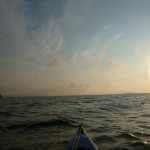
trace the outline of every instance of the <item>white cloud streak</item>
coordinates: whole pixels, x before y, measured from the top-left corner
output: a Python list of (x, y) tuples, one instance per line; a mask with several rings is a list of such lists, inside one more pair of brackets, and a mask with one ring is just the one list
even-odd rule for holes
[(117, 68), (121, 68), (125, 67), (125, 64), (122, 62), (120, 62), (114, 59), (110, 59), (106, 64), (107, 67)]
[(53, 55), (53, 56), (58, 54), (58, 53), (61, 49), (63, 42), (63, 37), (59, 29), (59, 27), (55, 21), (53, 20), (51, 21), (49, 21), (43, 24), (44, 25), (37, 30), (39, 31), (35, 31), (33, 37), (33, 43), (34, 41), (38, 52), (40, 55), (41, 56), (45, 58), (46, 57)]
[(112, 42), (117, 40), (121, 38), (124, 34), (125, 33), (120, 33), (116, 35), (111, 38), (110, 41), (112, 41)]
[(105, 55), (105, 49), (100, 45), (94, 45), (94, 47), (92, 47), (84, 51), (81, 51), (79, 50), (73, 53), (73, 55), (71, 56), (67, 65), (69, 66), (71, 65), (72, 67), (80, 69), (80, 68), (85, 67), (83, 68), (88, 68), (92, 66), (92, 65), (96, 63), (97, 65), (104, 59)]
[(112, 24), (108, 24), (106, 25), (101, 29), (104, 31), (109, 29), (112, 28), (113, 25)]

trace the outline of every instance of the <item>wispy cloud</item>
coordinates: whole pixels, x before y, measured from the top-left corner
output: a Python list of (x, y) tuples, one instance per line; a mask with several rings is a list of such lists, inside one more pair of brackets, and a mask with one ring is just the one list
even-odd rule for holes
[[(24, 10), (22, 7), (24, 6), (24, 2), (22, 1), (8, 1), (2, 0), (0, 3), (0, 34), (1, 32), (0, 41), (0, 52), (3, 51), (3, 55), (2, 53), (1, 56), (10, 56), (11, 53), (11, 56), (19, 55), (20, 56), (22, 54), (26, 54), (28, 50), (30, 44), (30, 40), (28, 38), (26, 34), (27, 33), (28, 21), (26, 17), (25, 16)], [(27, 42), (29, 44), (25, 45), (27, 44), (23, 44)], [(26, 52), (25, 50), (26, 48)]]
[(92, 39), (94, 42), (98, 42), (102, 40), (100, 39), (103, 39), (103, 35), (104, 37), (107, 31), (108, 30), (112, 28), (113, 24), (108, 24), (106, 25), (100, 30), (98, 34), (93, 37)]
[(73, 68), (76, 69), (74, 68), (79, 69), (80, 67), (80, 69), (84, 67), (84, 69), (88, 68), (94, 65), (97, 65), (104, 59), (106, 50), (101, 44), (97, 43), (97, 44), (92, 46), (88, 49), (84, 50), (79, 50), (74, 52), (70, 57), (70, 59), (68, 59), (68, 60), (67, 66), (69, 67), (70, 66), (73, 70)]
[(28, 24), (27, 19), (25, 16), (24, 11), (25, 6), (25, 2), (23, 0), (21, 1), (15, 1), (1, 0), (0, 3), (0, 20), (1, 18), (0, 26), (0, 30), (2, 35), (3, 33), (3, 36), (8, 36), (8, 34), (10, 39), (13, 36), (17, 37), (19, 36), (23, 36), (25, 35)]
[(0, 6), (0, 20), (1, 18), (0, 26), (0, 30), (1, 34), (0, 39), (0, 53), (1, 53), (0, 57), (7, 57), (7, 58), (15, 60), (15, 62), (20, 61), (22, 62), (22, 58), (23, 59), (29, 62), (29, 61), (33, 61), (37, 64), (45, 64), (46, 61), (52, 56), (57, 56), (62, 47), (64, 39), (59, 26), (56, 20), (54, 19), (50, 19), (45, 21), (39, 25), (39, 23), (35, 29), (36, 23), (33, 23), (31, 19), (26, 15), (26, 9), (27, 5), (25, 1), (24, 0), (20, 1), (12, 1), (2, 0)]
[(68, 30), (75, 28), (82, 24), (86, 19), (86, 15), (90, 7), (91, 1), (89, 0), (84, 0), (80, 2), (80, 6), (78, 2), (79, 1), (75, 1), (69, 0), (68, 2), (67, 0), (66, 6), (65, 4), (63, 15), (61, 19), (60, 20), (61, 24), (63, 24), (64, 28), (66, 28)]
[(53, 20), (51, 20), (46, 22), (36, 31), (34, 31), (33, 38), (33, 42), (35, 42), (35, 46), (36, 46), (38, 51), (40, 54), (41, 55), (45, 57), (46, 56), (52, 55), (56, 55), (60, 50), (63, 43), (63, 37), (59, 29), (59, 27), (55, 21)]
[(110, 39), (112, 42), (117, 40), (123, 36), (124, 34), (125, 33), (120, 33), (114, 36)]
[[(42, 84), (46, 85), (48, 78), (43, 79), (41, 76), (44, 71), (46, 77), (50, 69), (48, 69), (44, 66), (49, 62), (49, 68), (58, 67), (63, 66), (63, 59), (57, 56), (61, 49), (64, 41), (58, 22), (54, 19), (50, 18), (41, 23), (36, 24), (36, 21), (31, 20), (30, 16), (27, 16), (26, 12), (29, 8), (25, 0), (18, 1), (16, 0), (12, 1), (6, 0), (2, 0), (0, 3), (0, 62), (1, 73), (0, 77), (1, 85), (1, 90), (3, 86), (4, 93), (11, 94), (17, 94), (17, 88), (21, 95), (22, 94), (33, 93), (35, 87), (41, 87), (34, 84)], [(18, 86), (19, 84), (23, 85), (28, 88), (27, 93), (23, 91), (24, 89), (22, 85), (22, 92)], [(42, 78), (36, 82), (33, 79), (37, 78), (38, 76)], [(11, 74), (11, 77), (8, 75)]]
[(110, 59), (106, 64), (107, 67), (116, 68), (122, 68), (126, 65), (122, 62), (118, 61), (114, 59)]
[(105, 25), (102, 29), (104, 31), (109, 29), (112, 28), (113, 24), (109, 24)]

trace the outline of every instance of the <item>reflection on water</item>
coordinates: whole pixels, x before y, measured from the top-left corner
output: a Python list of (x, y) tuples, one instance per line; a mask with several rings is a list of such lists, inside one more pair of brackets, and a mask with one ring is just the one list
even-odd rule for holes
[(149, 150), (150, 148), (150, 94), (125, 94), (123, 95), (106, 95), (86, 96), (42, 97), (11, 97), (5, 98), (0, 101), (0, 149), (38, 150), (61, 150), (65, 149), (69, 141), (72, 137), (76, 130), (78, 126), (78, 124), (83, 123), (86, 130), (98, 147), (104, 150), (123, 149), (130, 150)]

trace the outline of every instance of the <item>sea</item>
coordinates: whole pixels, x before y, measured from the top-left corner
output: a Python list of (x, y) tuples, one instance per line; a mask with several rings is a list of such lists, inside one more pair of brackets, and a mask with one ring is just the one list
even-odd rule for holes
[(111, 95), (91, 95), (69, 96), (49, 96), (15, 97), (5, 97), (0, 100), (0, 150), (65, 150), (74, 133), (77, 131), (78, 125), (82, 123), (89, 136), (90, 136), (100, 150), (150, 150), (150, 94), (115, 94)]

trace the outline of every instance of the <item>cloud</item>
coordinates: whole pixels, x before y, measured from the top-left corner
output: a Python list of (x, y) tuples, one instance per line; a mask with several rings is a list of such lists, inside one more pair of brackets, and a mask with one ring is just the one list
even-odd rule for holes
[(98, 52), (94, 49), (90, 49), (83, 52), (81, 51), (76, 51), (73, 55), (71, 60), (73, 65), (78, 66), (76, 67), (81, 67), (85, 65), (91, 66), (89, 65), (93, 64), (98, 58), (99, 60), (100, 54), (98, 54)]
[(116, 68), (122, 68), (126, 65), (122, 62), (120, 62), (114, 59), (110, 59), (106, 64), (107, 67)]
[(76, 84), (72, 83), (68, 86), (71, 88), (76, 88)]
[(93, 45), (89, 48), (84, 50), (78, 50), (71, 54), (66, 65), (72, 70), (73, 69), (84, 69), (82, 68), (86, 69), (91, 67), (92, 66), (98, 65), (104, 58), (105, 56), (106, 48), (105, 48), (100, 44), (98, 43)]
[[(0, 1), (0, 34), (0, 48), (1, 56), (9, 56), (11, 53), (11, 57), (12, 56), (18, 55), (21, 56), (22, 52), (24, 55), (28, 51), (30, 43), (30, 41), (27, 36), (26, 33), (27, 33), (28, 21), (26, 17), (25, 18), (24, 8), (25, 6), (24, 1), (13, 1), (4, 0)], [(28, 43), (27, 45), (25, 44)], [(25, 50), (26, 48), (26, 52)]]
[(95, 36), (91, 39), (95, 42), (99, 42), (100, 38), (102, 35), (100, 34)]
[(117, 40), (123, 36), (124, 34), (125, 33), (120, 33), (114, 36), (110, 39), (112, 42)]
[(86, 19), (87, 13), (88, 11), (91, 6), (90, 3), (91, 5), (91, 1), (89, 0), (84, 0), (80, 1), (80, 2), (80, 6), (78, 1), (76, 1), (68, 0), (66, 4), (65, 5), (63, 15), (61, 19), (60, 20), (61, 24), (63, 24), (64, 28), (66, 28), (68, 30), (73, 29), (77, 27), (83, 23)]
[(105, 36), (107, 29), (108, 31), (111, 27), (112, 29), (112, 24), (108, 24), (106, 25), (102, 28), (100, 33), (94, 36), (92, 39), (94, 42), (98, 42)]
[(58, 57), (53, 58), (51, 61), (50, 61), (48, 65), (50, 68), (63, 66), (63, 62), (62, 58)]
[(98, 67), (102, 60), (102, 58), (100, 58), (100, 59), (95, 61), (92, 63), (92, 67)]
[(19, 36), (23, 36), (25, 33), (28, 25), (27, 18), (25, 16), (25, 12), (24, 14), (25, 8), (25, 2), (23, 0), (19, 1), (15, 1), (1, 0), (0, 3), (0, 17), (1, 21), (0, 24), (0, 28), (1, 34), (2, 34), (7, 37), (9, 35), (8, 39), (9, 38), (13, 36), (17, 37)]
[(82, 84), (76, 83), (78, 84), (72, 83), (70, 84), (69, 84), (68, 88), (77, 89), (83, 89), (84, 90), (90, 88), (92, 86), (89, 84)]
[(101, 29), (104, 31), (110, 29), (112, 26), (112, 24), (108, 24), (106, 25)]
[(56, 21), (52, 19), (53, 20), (49, 20), (42, 24), (42, 26), (33, 32), (33, 42), (34, 42), (38, 52), (40, 55), (41, 56), (46, 57), (52, 55), (56, 55), (60, 50), (63, 44), (63, 37), (60, 31), (59, 25), (58, 25)]

